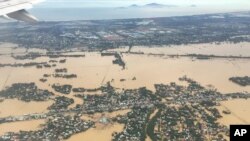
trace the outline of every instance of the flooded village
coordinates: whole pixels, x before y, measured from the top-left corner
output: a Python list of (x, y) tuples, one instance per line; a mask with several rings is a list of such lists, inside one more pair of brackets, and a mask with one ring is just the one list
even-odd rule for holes
[[(250, 96), (249, 92), (250, 88), (246, 86), (235, 84), (242, 82), (247, 83), (247, 76), (250, 62), (245, 58), (211, 58), (206, 60), (191, 56), (185, 56), (171, 57), (163, 48), (161, 56), (156, 53), (132, 53), (120, 50), (108, 50), (104, 52), (87, 52), (73, 51), (60, 53), (59, 57), (50, 56), (47, 52), (39, 51), (40, 55), (31, 55), (29, 49), (14, 49), (15, 44), (1, 44), (6, 53), (0, 57), (7, 62), (2, 63), (0, 70), (2, 75), (1, 80), (0, 103), (1, 107), (0, 114), (1, 140), (13, 140), (17, 139), (24, 140), (44, 139), (53, 140), (67, 140), (72, 141), (82, 139), (96, 138), (99, 133), (103, 140), (171, 140), (175, 139), (202, 140), (228, 140), (229, 129), (228, 125), (235, 123), (230, 116), (238, 119), (237, 123), (250, 123), (249, 117), (240, 117), (237, 112), (225, 103), (233, 101), (249, 101)], [(226, 74), (221, 75), (219, 80), (218, 76), (222, 70), (217, 72), (216, 67), (228, 69)], [(198, 72), (205, 73), (210, 79), (199, 77)], [(228, 86), (235, 87), (225, 88), (218, 84), (222, 82)], [(52, 67), (46, 67), (38, 62), (42, 62)], [(35, 65), (23, 65), (32, 61)], [(242, 44), (226, 44), (230, 46), (237, 46)], [(12, 56), (18, 51), (18, 58)], [(41, 105), (38, 110), (32, 106)], [(243, 76), (243, 80), (233, 76)], [(17, 111), (26, 111), (26, 113), (21, 113)], [(212, 72), (209, 67), (214, 67)], [(214, 80), (219, 82), (213, 84)], [(235, 70), (239, 70), (235, 75)], [(19, 66), (14, 64), (23, 64)]]
[[(206, 141), (214, 140), (229, 141), (229, 124), (250, 124), (250, 118), (250, 76), (249, 72), (250, 68), (249, 17), (243, 18), (235, 13), (229, 15), (217, 14), (222, 18), (218, 19), (210, 15), (199, 16), (146, 19), (76, 22), (41, 22), (33, 26), (22, 23), (0, 24), (2, 34), (0, 36), (0, 140), (6, 141), (25, 140), (77, 141), (82, 140), (123, 141), (191, 140)], [(222, 27), (219, 31), (217, 27)], [(234, 22), (225, 22), (225, 20)]]

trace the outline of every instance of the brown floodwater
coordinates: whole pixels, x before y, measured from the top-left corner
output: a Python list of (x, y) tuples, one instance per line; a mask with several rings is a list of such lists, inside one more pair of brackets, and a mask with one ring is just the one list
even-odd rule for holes
[[(148, 47), (142, 46), (134, 46), (131, 50), (131, 52), (142, 52), (147, 54), (148, 53), (161, 54), (165, 54), (169, 55), (176, 54), (182, 55), (187, 54), (198, 54), (211, 55), (228, 56), (232, 55), (233, 56), (250, 56), (250, 52), (249, 43), (247, 42), (242, 42), (240, 43), (235, 44), (227, 43), (223, 43), (219, 44), (213, 43), (197, 44), (183, 45), (160, 46), (152, 46)], [(121, 47), (123, 48), (115, 49), (110, 50), (112, 51), (124, 51), (122, 52), (128, 51), (128, 47)]]
[(27, 131), (33, 131), (38, 130), (42, 127), (39, 125), (44, 124), (45, 124), (45, 120), (34, 120), (30, 121), (23, 121), (8, 123), (0, 124), (0, 136), (5, 134), (7, 132), (12, 132)]
[(108, 125), (106, 126), (100, 129), (101, 128), (92, 128), (82, 133), (81, 133), (74, 135), (67, 140), (68, 141), (82, 141), (86, 140), (86, 141), (90, 140), (103, 141), (111, 141), (112, 139), (112, 133), (115, 132), (121, 132), (123, 130), (124, 126), (125, 125), (114, 123), (116, 124)]
[[(8, 67), (0, 68), (0, 90), (14, 83), (24, 83), (35, 82), (40, 89), (47, 89), (53, 92), (57, 95), (63, 95), (54, 91), (51, 87), (54, 83), (65, 84), (70, 84), (75, 87), (92, 88), (97, 88), (112, 80), (111, 84), (118, 89), (128, 89), (142, 87), (146, 87), (154, 91), (154, 84), (176, 82), (185, 86), (185, 83), (180, 82), (178, 78), (186, 75), (205, 86), (211, 85), (219, 91), (224, 93), (250, 91), (250, 87), (242, 87), (227, 80), (233, 76), (249, 76), (250, 64), (250, 60), (244, 59), (220, 59), (200, 60), (192, 59), (187, 57), (173, 58), (155, 56), (141, 55), (123, 54), (123, 58), (126, 64), (125, 71), (120, 66), (111, 64), (115, 57), (103, 57), (97, 52), (75, 52), (66, 54), (85, 54), (85, 57), (75, 58), (67, 58), (66, 63), (60, 64), (58, 62), (55, 68), (49, 68), (38, 69), (35, 67), (29, 67), (25, 68), (21, 67), (16, 68), (12, 67)], [(225, 43), (220, 45), (212, 44), (206, 44), (179, 46), (150, 48), (142, 47), (134, 47), (131, 51), (138, 52), (153, 53), (176, 54), (189, 54), (193, 53), (202, 54), (225, 55), (235, 55), (250, 56), (250, 43), (228, 44)], [(43, 102), (33, 102), (27, 103), (16, 100), (6, 100), (0, 104), (0, 117), (4, 117), (12, 115), (21, 115), (25, 114), (46, 112), (47, 107), (51, 105), (53, 101)], [(14, 60), (9, 54), (24, 54), (27, 52), (36, 52), (45, 53), (46, 51), (38, 49), (29, 49), (27, 50), (22, 48), (16, 49), (14, 44), (0, 44), (0, 54), (5, 54), (0, 56), (0, 64), (12, 63), (39, 62), (46, 62), (50, 60), (48, 57), (42, 57), (32, 60)], [(104, 126), (105, 130), (94, 128), (82, 133), (73, 136), (68, 140), (72, 141), (93, 138), (97, 140), (111, 140), (111, 134), (115, 131), (122, 131), (124, 125), (114, 123)], [(250, 122), (243, 113), (236, 113), (242, 110), (233, 109), (243, 101), (224, 102), (223, 105), (233, 110), (237, 118), (239, 116), (244, 120), (239, 120), (233, 116), (227, 115), (222, 117), (221, 122), (227, 125), (231, 123), (240, 123), (240, 121), (245, 121)], [(68, 74), (77, 74), (77, 78), (73, 79), (54, 78), (50, 77), (46, 83), (38, 81), (45, 74), (53, 74), (56, 68), (68, 68)], [(77, 104), (82, 104), (84, 101), (74, 96), (74, 92), (68, 95), (64, 95), (75, 100), (75, 103), (69, 106), (73, 107)], [(92, 117), (83, 116), (83, 119), (96, 119)], [(126, 51), (128, 48), (123, 48), (118, 51)], [(113, 115), (109, 113), (101, 116)], [(245, 113), (250, 112), (246, 108)], [(119, 81), (124, 78), (126, 81)], [(57, 60), (64, 59), (59, 57)], [(135, 76), (136, 80), (132, 80)], [(113, 112), (117, 114), (120, 112)], [(9, 123), (4, 125), (8, 126)], [(31, 124), (33, 121), (29, 121)]]
[(51, 104), (52, 106), (53, 101), (39, 102), (25, 102), (14, 99), (8, 99), (1, 102), (0, 103), (0, 118), (3, 117), (13, 116), (17, 116), (27, 114), (39, 113), (43, 113), (47, 112), (47, 106), (48, 108)]
[[(8, 99), (1, 102), (0, 103), (0, 118), (12, 116), (20, 116), (29, 114), (40, 113), (46, 113), (48, 112), (47, 108), (51, 105), (52, 105), (53, 101), (39, 102), (24, 102), (14, 99)], [(0, 124), (0, 136), (4, 134), (4, 133), (11, 132), (28, 131), (32, 131), (40, 129), (40, 125), (43, 124), (45, 124), (45, 120), (32, 120), (30, 121), (25, 121), (15, 122)]]
[[(221, 106), (218, 107), (218, 109), (223, 117), (224, 118), (219, 119), (219, 122), (223, 124), (228, 126), (228, 128), (230, 124), (249, 124), (250, 122), (250, 109), (249, 111), (250, 103), (250, 99), (247, 100), (243, 99), (236, 99), (238, 100), (233, 100), (225, 101), (221, 102)], [(224, 110), (228, 110), (232, 113), (230, 114), (225, 114), (221, 112)]]
[[(223, 92), (228, 92), (249, 91), (250, 87), (241, 87), (229, 81), (228, 78), (235, 76), (242, 76), (249, 75), (250, 65), (250, 61), (242, 59), (221, 59), (199, 60), (195, 60), (188, 58), (170, 58), (153, 56), (124, 54), (123, 57), (126, 63), (126, 69), (123, 70), (117, 65), (112, 64), (113, 57), (102, 57), (99, 53), (93, 52), (91, 53), (85, 52), (86, 57), (80, 58), (67, 58), (66, 64), (57, 64), (57, 68), (67, 68), (69, 73), (76, 74), (79, 76), (75, 79), (49, 78), (47, 83), (43, 83), (38, 80), (46, 73), (53, 74), (55, 68), (37, 69), (35, 67), (23, 68), (22, 67), (18, 68), (6, 67), (0, 69), (0, 88), (6, 86), (19, 82), (35, 82), (42, 88), (52, 90), (50, 86), (55, 83), (66, 84), (71, 84), (75, 87), (96, 88), (104, 84), (113, 79), (112, 83), (115, 87), (122, 88), (136, 88), (145, 86), (154, 91), (154, 84), (159, 83), (179, 82), (178, 78), (185, 75), (199, 82), (203, 85), (212, 85), (220, 91)], [(42, 57), (33, 61), (47, 61), (50, 59), (46, 57)], [(121, 83), (120, 79), (127, 79)], [(229, 50), (225, 47), (225, 53)], [(132, 80), (134, 76), (137, 80)], [(4, 57), (7, 59), (11, 57)], [(1, 60), (2, 63), (5, 60)]]

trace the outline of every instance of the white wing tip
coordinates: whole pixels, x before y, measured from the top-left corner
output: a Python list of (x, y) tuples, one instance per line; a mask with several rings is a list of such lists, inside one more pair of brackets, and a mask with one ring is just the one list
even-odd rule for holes
[(38, 19), (32, 15), (27, 12), (27, 11), (23, 9), (24, 10), (21, 10), (7, 14), (8, 17), (18, 20), (30, 23), (34, 23), (38, 21)]

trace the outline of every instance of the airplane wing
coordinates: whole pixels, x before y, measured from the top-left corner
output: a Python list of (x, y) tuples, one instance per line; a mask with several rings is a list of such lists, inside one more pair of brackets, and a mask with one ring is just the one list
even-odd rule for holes
[(29, 9), (32, 8), (32, 5), (40, 2), (45, 0), (0, 0), (0, 16), (2, 16), (6, 18), (10, 18), (26, 22), (31, 23), (33, 23), (37, 21), (37, 18), (36, 18), (27, 12), (25, 9)]

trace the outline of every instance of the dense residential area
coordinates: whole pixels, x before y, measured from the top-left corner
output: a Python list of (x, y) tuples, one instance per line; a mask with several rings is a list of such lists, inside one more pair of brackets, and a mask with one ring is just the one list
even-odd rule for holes
[(38, 47), (39, 48), (56, 49), (60, 48), (81, 47), (87, 47), (90, 49), (96, 49), (100, 50), (110, 48), (116, 48), (122, 46), (144, 45), (148, 46), (155, 45), (171, 45), (190, 44), (199, 43), (222, 42), (235, 42), (250, 41), (249, 32), (249, 17), (243, 15), (249, 15), (246, 11), (245, 13), (213, 14), (179, 17), (154, 18), (150, 19), (133, 19), (89, 21), (55, 22), (40, 22), (35, 25), (29, 25), (22, 23), (0, 24), (1, 31), (0, 40), (7, 42), (17, 43), (21, 46), (32, 48)]
[[(42, 129), (37, 131), (14, 133), (8, 133), (0, 138), (2, 140), (11, 140), (15, 139), (26, 140), (31, 140), (37, 138), (42, 140), (46, 139), (55, 140), (65, 139), (76, 133), (86, 131), (96, 123), (92, 121), (84, 121), (80, 119), (81, 115), (86, 114), (92, 114), (106, 112), (112, 113), (112, 112), (126, 109), (130, 109), (132, 110), (125, 115), (119, 115), (108, 120), (113, 122), (117, 122), (125, 125), (122, 132), (113, 132), (113, 141), (130, 140), (135, 140), (142, 141), (148, 136), (153, 140), (173, 140), (177, 139), (192, 140), (223, 140), (227, 136), (229, 131), (228, 127), (222, 125), (217, 122), (222, 116), (216, 108), (219, 105), (220, 101), (226, 101), (230, 99), (246, 99), (250, 98), (250, 94), (239, 93), (237, 94), (222, 94), (218, 91), (205, 88), (195, 81), (185, 76), (179, 79), (188, 83), (188, 86), (182, 86), (175, 83), (172, 83), (168, 85), (160, 84), (155, 84), (156, 92), (154, 93), (146, 88), (130, 89), (119, 92), (115, 91), (115, 88), (108, 83), (104, 86), (91, 91), (101, 91), (102, 95), (87, 95), (82, 92), (74, 96), (84, 99), (84, 103), (72, 108), (67, 107), (75, 102), (75, 101), (64, 96), (53, 96), (53, 93), (48, 92), (50, 99), (54, 99), (54, 104), (49, 107), (48, 106), (49, 112), (38, 115), (26, 115), (22, 117), (9, 117), (0, 119), (1, 123), (6, 123), (17, 121), (37, 119), (47, 119), (46, 123)], [(0, 97), (9, 98), (18, 98), (22, 95), (29, 95), (35, 98), (23, 97), (19, 100), (28, 101), (45, 100), (49, 98), (45, 98), (41, 99), (39, 93), (44, 91), (36, 88), (35, 84), (12, 84), (14, 85), (6, 90), (0, 92)], [(7, 94), (17, 88), (22, 90), (22, 94), (15, 94), (11, 97), (7, 96)], [(59, 92), (64, 89), (68, 85), (57, 88)], [(71, 113), (75, 116), (66, 116), (62, 113)], [(30, 87), (35, 95), (31, 95), (30, 90), (26, 87)]]

